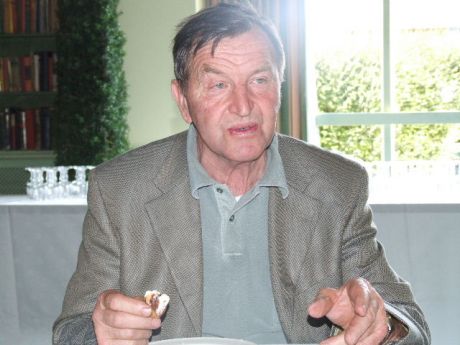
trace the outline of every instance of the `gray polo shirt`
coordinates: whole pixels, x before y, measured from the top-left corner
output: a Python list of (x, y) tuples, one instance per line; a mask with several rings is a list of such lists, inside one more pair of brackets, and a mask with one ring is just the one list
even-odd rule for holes
[(268, 156), (266, 172), (258, 184), (237, 200), (225, 184), (219, 184), (208, 175), (198, 160), (196, 140), (196, 130), (192, 124), (188, 131), (187, 154), (192, 194), (200, 203), (202, 230), (204, 270), (203, 313), (203, 336), (214, 336), (246, 339), (260, 344), (269, 343), (287, 343), (275, 308), (271, 284), (268, 251), (268, 197), (270, 188), (279, 188), (284, 198), (289, 194), (281, 158), (278, 152), (278, 140), (276, 134), (267, 152)]

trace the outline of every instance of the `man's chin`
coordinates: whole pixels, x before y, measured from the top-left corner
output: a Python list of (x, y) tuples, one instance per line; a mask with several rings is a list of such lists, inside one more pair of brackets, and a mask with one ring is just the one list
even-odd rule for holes
[(257, 149), (257, 150), (245, 148), (240, 147), (240, 148), (235, 149), (229, 157), (231, 161), (233, 161), (239, 163), (252, 163), (257, 161), (261, 159), (266, 153), (266, 149)]

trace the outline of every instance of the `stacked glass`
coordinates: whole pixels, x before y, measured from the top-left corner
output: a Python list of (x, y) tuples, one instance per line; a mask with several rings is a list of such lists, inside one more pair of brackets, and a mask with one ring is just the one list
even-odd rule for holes
[[(24, 169), (31, 174), (26, 186), (26, 192), (27, 196), (35, 200), (45, 200), (67, 198), (86, 198), (88, 185), (87, 178), (89, 170), (93, 169), (93, 166), (55, 166), (51, 167), (27, 167)], [(75, 176), (71, 181), (69, 176)], [(74, 174), (70, 174), (73, 170)]]

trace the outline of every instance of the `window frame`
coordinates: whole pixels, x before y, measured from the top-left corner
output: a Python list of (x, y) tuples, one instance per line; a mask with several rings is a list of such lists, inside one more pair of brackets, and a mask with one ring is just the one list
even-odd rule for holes
[(307, 141), (320, 146), (319, 126), (327, 125), (332, 126), (369, 125), (383, 125), (383, 139), (382, 156), (384, 161), (392, 161), (395, 155), (395, 135), (394, 126), (400, 124), (456, 124), (460, 123), (460, 111), (411, 112), (397, 112), (393, 111), (393, 99), (392, 88), (393, 84), (391, 50), (391, 31), (390, 4), (391, 0), (381, 0), (383, 9), (383, 45), (382, 78), (382, 111), (377, 113), (318, 113), (316, 89), (314, 77), (314, 66), (310, 50), (308, 47), (308, 37), (315, 34), (312, 29), (307, 26), (306, 31), (307, 42), (306, 47), (307, 69), (307, 90), (306, 94), (307, 104), (306, 114), (307, 118)]

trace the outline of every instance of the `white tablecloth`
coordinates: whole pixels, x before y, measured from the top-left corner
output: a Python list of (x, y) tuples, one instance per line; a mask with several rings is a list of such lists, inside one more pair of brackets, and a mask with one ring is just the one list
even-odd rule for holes
[[(29, 345), (49, 345), (51, 340), (51, 326), (60, 311), (66, 285), (75, 267), (78, 248), (81, 238), (81, 230), (86, 207), (83, 200), (64, 200), (57, 202), (35, 202), (22, 197), (0, 197), (0, 344)], [(379, 229), (379, 238), (383, 243), (390, 263), (403, 277), (411, 282), (418, 301), (426, 314), (433, 336), (433, 345), (458, 344), (457, 331), (460, 327), (458, 289), (460, 282), (460, 204), (380, 204), (373, 206), (375, 221)]]
[(459, 291), (460, 281), (460, 203), (455, 204), (401, 204), (373, 205), (374, 218), (379, 230), (378, 235), (379, 240), (383, 243), (389, 262), (400, 275), (411, 283), (417, 302), (421, 305), (430, 327), (432, 335), (432, 345), (459, 344), (460, 314), (458, 309), (460, 305)]
[(0, 200), (0, 275), (1, 279), (0, 288), (0, 344), (29, 345), (49, 345), (51, 341), (51, 326), (60, 311), (66, 285), (75, 267), (78, 246), (81, 239), (82, 222), (86, 209), (86, 204), (80, 200), (67, 201), (68, 205), (54, 205), (50, 202), (34, 202), (24, 198), (11, 197), (7, 198), (3, 197)]

